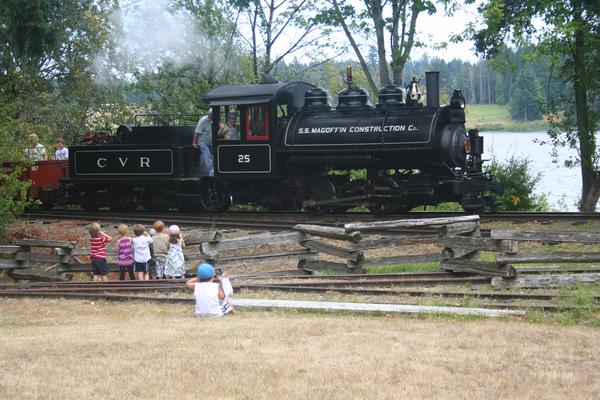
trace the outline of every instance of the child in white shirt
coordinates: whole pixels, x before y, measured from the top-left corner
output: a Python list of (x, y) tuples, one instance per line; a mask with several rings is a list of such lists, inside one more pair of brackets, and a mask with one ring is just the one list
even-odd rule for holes
[(203, 263), (197, 267), (197, 277), (191, 279), (186, 282), (186, 286), (194, 291), (194, 295), (196, 299), (195, 314), (198, 317), (219, 317), (231, 312), (235, 312), (234, 308), (228, 301), (227, 297), (234, 292), (228, 277), (224, 274), (221, 278), (220, 276), (215, 277), (215, 270), (209, 263)]
[(136, 224), (134, 227), (134, 232), (135, 236), (132, 240), (134, 253), (134, 269), (136, 277), (136, 280), (149, 280), (149, 274), (148, 263), (151, 259), (150, 246), (153, 242), (151, 237), (147, 233), (142, 225)]

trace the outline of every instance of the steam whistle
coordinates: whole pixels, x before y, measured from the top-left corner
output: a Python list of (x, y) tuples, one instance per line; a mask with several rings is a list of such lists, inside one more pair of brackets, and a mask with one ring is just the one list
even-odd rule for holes
[(450, 103), (451, 108), (456, 109), (464, 109), (466, 101), (460, 89), (455, 89), (451, 98)]
[(351, 65), (347, 65), (346, 72), (346, 82), (348, 86), (348, 88), (351, 88), (352, 86), (353, 77), (352, 76), (352, 67)]
[(466, 101), (460, 89), (455, 89), (452, 96), (450, 100), (450, 122), (455, 123), (465, 123), (465, 114), (464, 110)]
[(412, 80), (409, 84), (407, 90), (407, 102), (412, 105), (417, 105), (422, 95), (419, 89), (417, 78), (413, 76)]

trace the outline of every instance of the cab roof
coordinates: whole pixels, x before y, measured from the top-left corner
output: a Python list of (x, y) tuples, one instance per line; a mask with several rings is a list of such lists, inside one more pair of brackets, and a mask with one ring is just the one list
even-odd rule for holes
[(217, 87), (208, 92), (203, 96), (203, 100), (210, 106), (236, 105), (249, 104), (265, 103), (273, 101), (286, 104), (292, 109), (297, 110), (303, 107), (305, 92), (316, 87), (311, 84), (303, 82), (293, 82), (291, 83), (273, 83), (250, 85), (228, 85)]

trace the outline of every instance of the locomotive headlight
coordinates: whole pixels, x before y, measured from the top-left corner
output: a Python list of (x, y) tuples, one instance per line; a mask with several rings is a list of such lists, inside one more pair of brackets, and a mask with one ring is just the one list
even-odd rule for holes
[(472, 149), (472, 146), (470, 138), (466, 138), (464, 141), (464, 149), (467, 154), (470, 154)]

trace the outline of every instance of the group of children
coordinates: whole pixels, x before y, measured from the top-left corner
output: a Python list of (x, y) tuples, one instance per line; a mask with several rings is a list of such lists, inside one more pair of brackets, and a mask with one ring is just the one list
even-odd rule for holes
[[(168, 233), (164, 232), (165, 224), (161, 221), (156, 221), (153, 225), (154, 234), (148, 233), (142, 225), (136, 224), (133, 228), (135, 237), (129, 237), (129, 228), (124, 224), (120, 224), (117, 229), (120, 236), (116, 243), (117, 257), (117, 264), (120, 270), (120, 280), (124, 280), (126, 271), (131, 280), (149, 280), (151, 276), (156, 279), (169, 278), (180, 278), (184, 276), (186, 271), (183, 249), (184, 244), (179, 227), (173, 224), (167, 229)], [(226, 274), (215, 273), (214, 267), (206, 263), (202, 263), (197, 268), (197, 276), (187, 281), (186, 286), (194, 291), (196, 302), (195, 313), (197, 317), (214, 316), (221, 316), (235, 311), (227, 299), (234, 291)], [(112, 241), (111, 237), (102, 231), (99, 223), (92, 223), (89, 228), (90, 238), (90, 255), (93, 277), (93, 281), (107, 281), (107, 276), (109, 269), (106, 259), (106, 245)]]
[[(180, 228), (176, 225), (171, 225), (165, 233), (165, 224), (161, 221), (156, 221), (151, 231), (154, 235), (149, 234), (143, 226), (139, 224), (134, 225), (133, 229), (134, 237), (129, 236), (129, 227), (124, 224), (120, 224), (117, 229), (120, 236), (116, 243), (117, 257), (116, 262), (120, 270), (120, 280), (124, 280), (127, 272), (131, 280), (148, 280), (152, 277), (156, 279), (171, 278), (180, 278), (185, 275), (186, 269), (183, 251), (184, 242), (181, 236)], [(106, 244), (112, 241), (111, 237), (102, 231), (99, 223), (92, 223), (89, 228), (90, 238), (90, 256), (94, 281), (106, 281), (109, 270), (106, 260)]]

